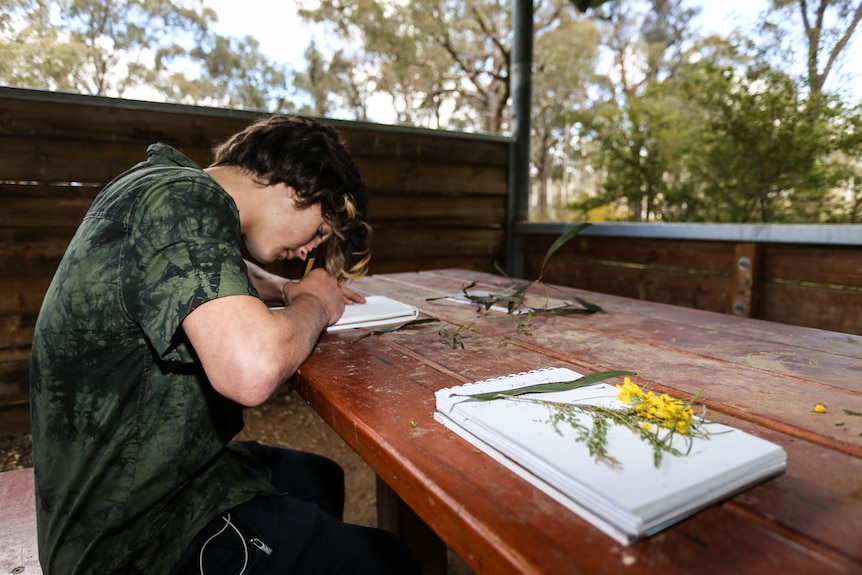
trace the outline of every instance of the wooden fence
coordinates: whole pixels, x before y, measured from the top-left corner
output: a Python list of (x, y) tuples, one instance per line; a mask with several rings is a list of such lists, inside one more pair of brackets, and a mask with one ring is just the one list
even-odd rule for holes
[[(0, 87), (0, 434), (27, 428), (29, 347), (42, 296), (72, 235), (98, 190), (111, 178), (144, 158), (147, 144), (159, 141), (175, 146), (203, 166), (209, 162), (211, 146), (263, 115), (259, 113), (130, 101)], [(595, 224), (554, 254), (542, 278), (547, 282), (683, 306), (862, 335), (862, 226), (783, 226)], [(372, 273), (456, 267), (494, 272), (494, 263), (505, 263), (511, 139), (349, 122), (332, 122), (347, 141), (369, 189), (370, 219), (374, 227)], [(568, 225), (522, 224), (516, 230), (524, 235), (524, 277), (536, 279), (546, 250)], [(299, 271), (288, 266), (272, 269), (291, 276)]]
[[(543, 278), (547, 282), (640, 299), (791, 324), (862, 335), (862, 225), (642, 224), (596, 224), (577, 235), (551, 256)], [(521, 226), (520, 231), (525, 233), (525, 277), (531, 279), (539, 277), (543, 258), (551, 245), (570, 226), (533, 224)]]
[[(26, 420), (30, 344), (35, 320), (45, 290), (68, 243), (97, 192), (110, 179), (146, 157), (146, 146), (154, 142), (165, 142), (179, 149), (202, 166), (209, 164), (212, 146), (263, 115), (259, 113), (141, 102), (0, 87), (0, 431)], [(492, 271), (495, 260), (505, 262), (505, 234), (511, 139), (350, 122), (331, 122), (339, 131), (353, 153), (369, 191), (369, 212), (373, 230), (371, 273), (453, 267)], [(296, 271), (288, 266), (270, 268), (288, 275)]]

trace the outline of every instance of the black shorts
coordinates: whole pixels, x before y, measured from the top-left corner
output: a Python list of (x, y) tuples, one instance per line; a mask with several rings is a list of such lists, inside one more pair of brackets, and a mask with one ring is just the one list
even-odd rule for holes
[(257, 498), (234, 508), (213, 519), (195, 538), (173, 569), (170, 575), (242, 575), (304, 573), (319, 575), (340, 573), (379, 575), (394, 574), (419, 574), (417, 559), (396, 536), (379, 529), (343, 523), (344, 483), (343, 471), (337, 463), (325, 457), (299, 451), (267, 447), (252, 443), (247, 445), (273, 470), (273, 485), (286, 495)]

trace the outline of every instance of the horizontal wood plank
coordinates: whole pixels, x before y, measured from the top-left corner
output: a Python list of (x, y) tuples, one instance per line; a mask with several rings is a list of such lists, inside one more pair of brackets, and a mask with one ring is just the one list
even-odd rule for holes
[(381, 273), (392, 273), (410, 271), (416, 271), (440, 268), (449, 268), (456, 266), (460, 268), (486, 272), (495, 272), (494, 262), (483, 256), (464, 256), (452, 255), (450, 256), (437, 256), (420, 258), (416, 257), (373, 259), (370, 268), (370, 273), (376, 274)]
[[(267, 114), (259, 112), (150, 104), (146, 106), (105, 98), (75, 98), (68, 101), (37, 101), (6, 96), (0, 98), (0, 137), (9, 136), (16, 138), (49, 138), (59, 141), (74, 142), (79, 141), (130, 144), (165, 142), (179, 147), (208, 149)], [(469, 164), (508, 165), (510, 141), (502, 138), (485, 138), (462, 134), (413, 129), (407, 130), (385, 126), (364, 125), (356, 128), (348, 122), (330, 122), (337, 128), (355, 157), (408, 158), (431, 162), (446, 158)], [(70, 110), (74, 110), (74, 121), (70, 121)], [(88, 126), (87, 132), (80, 131), (79, 126)]]
[(466, 228), (451, 226), (410, 226), (382, 224), (374, 227), (372, 252), (377, 254), (375, 260), (406, 258), (443, 257), (455, 255), (459, 257), (482, 256), (489, 258), (502, 257), (505, 252), (505, 231), (501, 229)]
[[(153, 141), (141, 141), (130, 143), (91, 141), (64, 142), (53, 139), (32, 138), (28, 139), (0, 138), (0, 179), (7, 181), (31, 181), (47, 183), (72, 182), (102, 186), (134, 165), (147, 159), (146, 148)], [(200, 165), (207, 166), (212, 156), (209, 148), (195, 148), (187, 146), (180, 146), (170, 140), (164, 142), (173, 145)]]
[(117, 100), (96, 98), (71, 98), (67, 100), (46, 101), (22, 97), (9, 97), (5, 95), (0, 100), (0, 137), (27, 138), (38, 139), (48, 137), (58, 141), (74, 142), (79, 141), (124, 145), (138, 145), (142, 142), (172, 142), (182, 147), (210, 148), (215, 144), (263, 115), (255, 112), (236, 112), (230, 115), (222, 113), (206, 114), (203, 108), (189, 107), (187, 112), (176, 106), (143, 107)]
[(408, 130), (404, 131), (392, 130), (385, 126), (350, 127), (350, 123), (334, 123), (346, 142), (351, 153), (358, 158), (388, 158), (402, 161), (406, 159), (434, 163), (443, 160), (448, 163), (458, 163), (504, 167), (508, 166), (511, 141), (503, 139), (481, 137), (442, 131)]
[[(375, 225), (386, 223), (454, 226), (463, 225), (474, 227), (491, 227), (500, 228), (506, 216), (507, 208), (505, 196), (496, 196), (457, 194), (448, 194), (386, 193), (373, 190), (369, 194), (369, 215)], [(457, 211), (452, 210), (453, 204), (459, 206)]]
[(763, 282), (756, 317), (777, 322), (831, 330), (854, 334), (862, 334), (862, 291), (824, 289), (820, 287), (779, 283)]
[(42, 301), (53, 275), (53, 269), (51, 272), (43, 275), (39, 274), (29, 275), (0, 275), (0, 317), (7, 316), (24, 316), (31, 315), (35, 316), (41, 306)]
[(765, 281), (779, 281), (803, 285), (812, 284), (816, 287), (837, 289), (850, 288), (862, 292), (862, 250), (856, 247), (828, 246), (782, 245), (768, 244), (762, 249), (762, 261), (761, 278)]
[[(543, 278), (550, 283), (570, 286), (596, 292), (601, 292), (662, 303), (667, 303), (711, 311), (726, 311), (728, 299), (733, 293), (732, 279), (713, 275), (699, 275), (680, 271), (637, 268), (606, 262), (578, 262), (552, 261), (546, 268)], [(537, 278), (539, 273), (527, 277)]]
[(0, 196), (3, 200), (4, 209), (0, 213), (0, 230), (5, 227), (14, 228), (77, 228), (96, 195), (101, 188), (88, 186), (13, 185), (0, 183)]
[[(664, 270), (688, 274), (731, 276), (735, 265), (733, 244), (720, 242), (602, 237), (577, 236), (567, 242), (554, 253), (552, 261), (588, 261), (624, 264), (634, 268)], [(527, 237), (525, 251), (525, 268), (534, 275), (549, 248), (559, 237), (550, 235), (531, 235)]]
[(34, 332), (36, 313), (31, 314), (0, 315), (0, 361), (20, 358), (29, 359), (29, 350)]
[(26, 357), (14, 360), (6, 359), (0, 359), (0, 404), (5, 405), (9, 405), (27, 402), (29, 390), (29, 355)]
[(0, 435), (14, 435), (30, 433), (31, 425), (29, 401), (25, 401), (20, 403), (10, 403), (3, 401), (0, 405)]
[(505, 166), (469, 165), (465, 164), (422, 161), (364, 161), (361, 157), (356, 160), (363, 179), (370, 190), (393, 191), (412, 193), (422, 193), (435, 192), (439, 193), (478, 194), (496, 195), (505, 197), (508, 186), (508, 173)]

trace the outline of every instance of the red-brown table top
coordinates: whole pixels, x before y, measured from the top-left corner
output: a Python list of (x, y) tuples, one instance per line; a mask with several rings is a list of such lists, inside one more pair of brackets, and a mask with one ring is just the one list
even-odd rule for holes
[[(294, 387), (373, 469), (476, 573), (768, 573), (862, 573), (862, 378), (862, 340), (860, 336), (773, 323), (536, 283), (530, 291), (558, 298), (575, 295), (602, 307), (606, 313), (564, 316), (537, 314), (520, 329), (514, 316), (438, 299), (477, 281), (476, 289), (500, 290), (513, 284), (511, 279), (473, 271), (450, 269), (425, 272), (373, 275), (351, 286), (365, 295), (386, 295), (419, 307), (421, 314), (441, 321), (356, 339), (361, 329), (325, 335), (294, 381)], [(684, 398), (700, 393), (708, 408), (706, 416), (780, 444), (788, 452), (787, 472), (708, 508), (653, 536), (629, 546), (619, 544), (433, 420), (435, 390), (506, 374), (558, 365), (584, 373), (609, 370), (634, 370), (637, 383)], [(828, 406), (825, 414), (813, 412), (818, 402)], [(450, 344), (456, 329), (463, 347)]]

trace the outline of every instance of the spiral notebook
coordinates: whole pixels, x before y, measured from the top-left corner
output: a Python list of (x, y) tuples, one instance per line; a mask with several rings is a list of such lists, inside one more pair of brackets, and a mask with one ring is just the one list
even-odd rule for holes
[[(579, 379), (583, 375), (566, 368), (547, 368), (440, 390), (436, 394), (435, 419), (533, 485), (619, 542), (627, 544), (655, 533), (708, 506), (783, 472), (786, 465), (786, 454), (780, 446), (739, 430), (717, 423), (708, 423), (709, 438), (693, 438), (688, 454), (680, 456), (665, 454), (656, 468), (652, 447), (627, 428), (613, 425), (607, 433), (607, 451), (619, 464), (613, 466), (590, 455), (587, 444), (577, 441), (574, 429), (565, 425), (553, 426), (547, 406), (516, 398), (480, 401), (461, 395), (514, 389), (530, 385)], [(616, 397), (619, 390), (613, 385), (601, 383), (567, 391), (541, 394), (541, 399), (555, 402), (584, 403), (609, 407), (624, 407)], [(578, 414), (579, 421), (591, 424), (591, 415)], [(678, 445), (684, 453), (688, 445)]]

